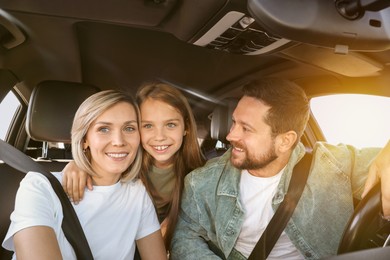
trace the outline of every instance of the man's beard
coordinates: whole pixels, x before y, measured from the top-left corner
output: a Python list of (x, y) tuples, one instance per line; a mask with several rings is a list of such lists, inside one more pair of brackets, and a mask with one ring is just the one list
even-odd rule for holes
[(269, 151), (258, 157), (253, 156), (252, 154), (248, 154), (247, 150), (245, 149), (244, 148), (245, 157), (243, 161), (235, 161), (232, 154), (230, 159), (233, 166), (241, 170), (252, 170), (261, 169), (265, 167), (278, 158), (277, 154), (276, 154), (274, 146), (273, 146), (268, 150)]

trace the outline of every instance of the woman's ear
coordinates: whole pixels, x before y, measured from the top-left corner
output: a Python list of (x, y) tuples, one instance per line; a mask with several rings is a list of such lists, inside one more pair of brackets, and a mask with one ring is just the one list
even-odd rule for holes
[(288, 132), (281, 134), (280, 133), (277, 137), (277, 142), (279, 151), (283, 153), (288, 151), (291, 150), (297, 139), (297, 135), (295, 131), (288, 131)]
[(83, 149), (86, 150), (89, 146), (88, 142), (86, 141), (88, 140), (84, 140), (83, 145)]

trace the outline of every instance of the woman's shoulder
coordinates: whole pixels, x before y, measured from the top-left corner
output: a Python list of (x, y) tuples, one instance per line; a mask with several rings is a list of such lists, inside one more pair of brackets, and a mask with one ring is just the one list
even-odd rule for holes
[[(47, 177), (43, 174), (38, 172), (32, 171), (31, 171), (26, 174), (21, 183), (35, 185), (40, 185), (46, 184), (50, 186), (51, 186), (50, 182)], [(62, 179), (62, 175), (61, 172), (52, 172), (52, 174), (60, 183)]]
[(126, 189), (136, 191), (142, 192), (146, 192), (146, 188), (145, 186), (140, 178), (136, 178), (130, 181), (122, 182), (122, 187), (124, 187)]
[[(28, 196), (28, 194), (35, 194), (33, 193), (45, 195), (52, 198), (56, 201), (57, 196), (55, 191), (51, 183), (47, 177), (41, 173), (32, 171), (31, 171), (26, 174), (26, 175), (22, 180), (20, 184), (20, 186), (18, 190), (18, 193), (22, 193)], [(62, 190), (61, 182), (62, 178), (62, 176), (61, 172), (52, 172), (53, 176), (58, 180), (59, 188), (60, 186)]]

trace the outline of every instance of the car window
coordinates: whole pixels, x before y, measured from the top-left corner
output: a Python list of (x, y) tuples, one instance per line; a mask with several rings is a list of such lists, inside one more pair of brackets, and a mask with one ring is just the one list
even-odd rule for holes
[(20, 109), (21, 105), (20, 101), (17, 98), (15, 94), (11, 91), (10, 91), (1, 102), (0, 105), (0, 138), (4, 140), (6, 139), (9, 130), (18, 110)]
[(359, 147), (380, 147), (385, 145), (389, 139), (390, 135), (390, 122), (389, 118), (390, 112), (390, 98), (381, 96), (353, 94), (340, 94), (336, 95), (330, 95), (311, 98), (311, 106), (312, 112), (320, 127), (325, 137), (327, 142), (334, 144), (342, 143), (349, 144)]

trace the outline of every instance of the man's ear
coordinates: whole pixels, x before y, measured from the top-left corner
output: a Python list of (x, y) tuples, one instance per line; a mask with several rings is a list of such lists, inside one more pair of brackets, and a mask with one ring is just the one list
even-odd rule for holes
[(277, 137), (276, 143), (277, 141), (278, 148), (280, 152), (284, 153), (288, 151), (292, 148), (295, 143), (297, 139), (297, 135), (295, 131), (288, 131), (288, 132), (281, 134), (280, 133)]

